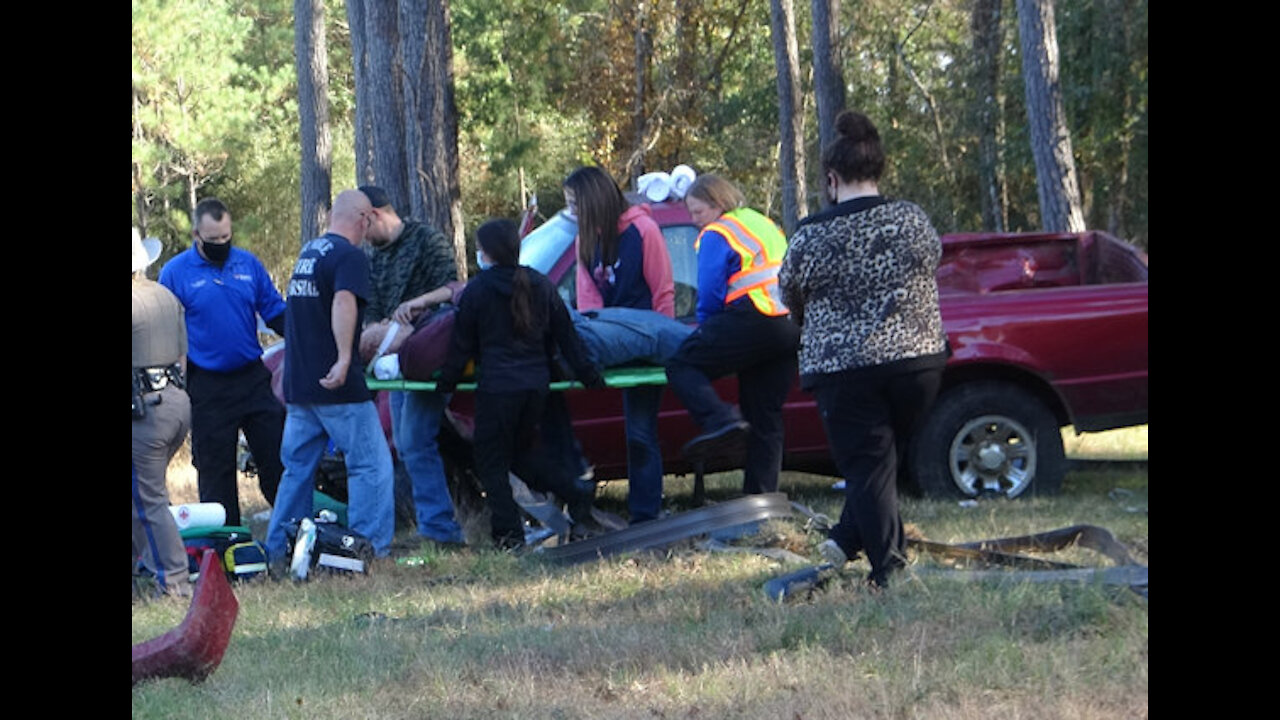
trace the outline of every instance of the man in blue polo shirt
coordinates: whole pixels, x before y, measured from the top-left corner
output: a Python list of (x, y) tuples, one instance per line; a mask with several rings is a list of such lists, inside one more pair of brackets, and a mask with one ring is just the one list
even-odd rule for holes
[(285, 467), (265, 544), (273, 566), (283, 560), (287, 549), (285, 525), (292, 519), (312, 518), (314, 475), (329, 438), (343, 454), (348, 474), (348, 516), (350, 528), (370, 540), (377, 556), (387, 556), (394, 530), (392, 459), (370, 391), (366, 386), (358, 348), (358, 331), (370, 293), (369, 263), (360, 247), (371, 222), (372, 207), (367, 197), (355, 189), (339, 193), (330, 212), (329, 232), (303, 246), (288, 286), (284, 387), (287, 415), (281, 454)]
[(184, 305), (188, 339), (188, 392), (191, 402), (191, 434), (193, 461), (197, 471), (200, 501), (221, 503), (225, 507), (227, 525), (241, 525), (236, 459), (239, 430), (243, 431), (258, 468), (259, 484), (266, 501), (273, 504), (283, 469), (279, 455), (285, 412), (271, 390), (271, 374), (261, 361), (262, 349), (257, 335), (258, 317), (279, 335), (284, 336), (285, 304), (261, 262), (249, 251), (233, 246), (231, 216), (225, 205), (215, 197), (201, 201), (196, 207), (192, 247), (170, 260), (161, 271), (160, 280)]

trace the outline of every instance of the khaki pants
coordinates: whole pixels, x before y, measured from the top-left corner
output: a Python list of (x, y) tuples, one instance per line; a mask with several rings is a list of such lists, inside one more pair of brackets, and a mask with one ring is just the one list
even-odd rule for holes
[(167, 592), (183, 593), (189, 588), (188, 561), (176, 523), (169, 510), (170, 501), (165, 480), (168, 463), (184, 441), (190, 425), (190, 403), (186, 392), (171, 385), (160, 391), (145, 393), (146, 417), (132, 422), (132, 548), (134, 556), (141, 558), (146, 568), (154, 573), (162, 589)]

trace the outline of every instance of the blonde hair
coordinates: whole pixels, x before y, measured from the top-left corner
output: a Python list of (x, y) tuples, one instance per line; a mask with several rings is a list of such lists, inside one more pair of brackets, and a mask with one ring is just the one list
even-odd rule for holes
[(686, 197), (691, 196), (695, 197), (703, 202), (718, 208), (723, 212), (731, 211), (745, 204), (745, 196), (730, 182), (715, 174), (704, 174), (697, 177), (687, 190)]

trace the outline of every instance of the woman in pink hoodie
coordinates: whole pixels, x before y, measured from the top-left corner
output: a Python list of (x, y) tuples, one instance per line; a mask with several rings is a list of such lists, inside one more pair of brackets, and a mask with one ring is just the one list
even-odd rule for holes
[[(674, 317), (674, 283), (672, 265), (665, 241), (647, 205), (629, 206), (613, 178), (600, 167), (588, 166), (577, 169), (567, 177), (563, 185), (568, 212), (578, 221), (576, 286), (578, 311), (584, 312), (605, 307), (628, 307), (656, 311), (670, 317)], [(626, 420), (629, 484), (628, 504), (631, 524), (658, 518), (661, 505), (663, 470), (657, 431), (657, 421), (663, 386), (642, 386), (624, 390), (624, 413)]]

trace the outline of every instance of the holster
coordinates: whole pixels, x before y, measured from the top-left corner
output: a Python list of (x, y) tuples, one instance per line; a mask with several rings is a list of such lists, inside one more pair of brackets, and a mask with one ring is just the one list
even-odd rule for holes
[[(135, 421), (145, 418), (147, 403), (143, 396), (147, 393), (160, 391), (172, 384), (180, 389), (185, 389), (185, 378), (180, 365), (175, 363), (168, 366), (158, 367), (136, 367), (132, 369), (132, 416)], [(156, 397), (156, 402), (151, 404), (158, 404), (160, 397)]]
[(135, 379), (132, 386), (132, 419), (135, 421), (144, 419), (146, 416), (146, 407), (135, 375)]

